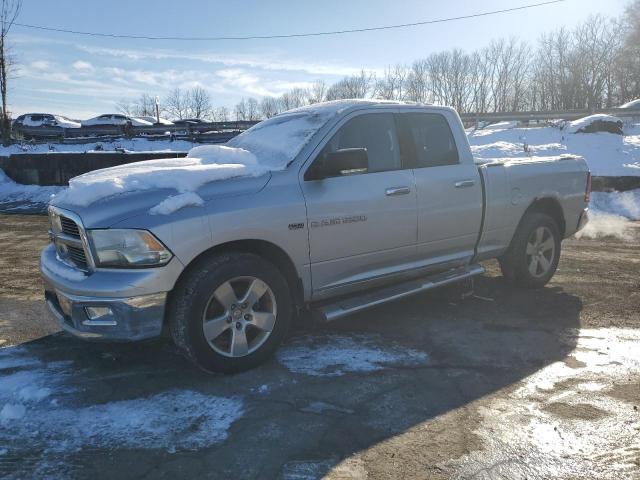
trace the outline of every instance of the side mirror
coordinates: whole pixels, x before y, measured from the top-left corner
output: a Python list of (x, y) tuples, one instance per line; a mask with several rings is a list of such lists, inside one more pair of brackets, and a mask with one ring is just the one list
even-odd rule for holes
[(346, 148), (331, 152), (326, 154), (311, 170), (307, 172), (306, 180), (319, 180), (325, 178), (364, 173), (368, 172), (368, 156), (366, 148)]

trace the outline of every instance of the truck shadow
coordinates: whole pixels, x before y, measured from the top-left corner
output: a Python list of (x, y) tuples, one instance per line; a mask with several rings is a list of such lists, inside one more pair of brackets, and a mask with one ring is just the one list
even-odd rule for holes
[[(29, 422), (5, 423), (0, 436), (0, 447), (12, 445), (0, 463), (0, 471), (28, 476), (45, 468), (78, 476), (130, 478), (199, 475), (209, 478), (319, 478), (354, 455), (413, 431), (486, 396), (513, 385), (546, 366), (564, 359), (575, 348), (582, 304), (579, 298), (555, 287), (523, 292), (506, 285), (500, 277), (479, 277), (474, 296), (465, 299), (440, 291), (391, 303), (331, 325), (298, 327), (276, 357), (261, 368), (231, 376), (208, 375), (195, 369), (178, 354), (170, 342), (161, 340), (135, 344), (84, 343), (60, 333), (4, 351), (0, 357), (0, 376), (13, 381), (13, 393), (0, 394), (0, 404), (20, 401), (15, 395), (22, 376), (33, 385), (49, 390), (42, 400), (23, 399)], [(424, 455), (424, 474), (428, 476), (438, 446), (422, 440), (409, 455)], [(116, 415), (122, 405), (141, 410), (113, 420), (113, 424), (94, 419)], [(212, 419), (201, 404), (210, 400), (219, 415)], [(25, 433), (26, 427), (37, 429), (38, 436)], [(60, 445), (61, 436), (67, 436), (68, 448)], [(399, 454), (399, 447), (390, 446), (388, 453)]]

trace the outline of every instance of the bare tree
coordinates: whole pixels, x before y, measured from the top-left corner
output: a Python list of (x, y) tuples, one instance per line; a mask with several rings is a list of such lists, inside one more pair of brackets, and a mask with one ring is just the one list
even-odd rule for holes
[(196, 86), (187, 92), (185, 96), (186, 110), (189, 118), (204, 119), (210, 117), (212, 112), (212, 108), (210, 96), (206, 90), (200, 86)]
[(0, 95), (2, 106), (2, 117), (1, 122), (3, 143), (6, 145), (10, 142), (10, 135), (11, 123), (9, 118), (9, 114), (7, 101), (8, 87), (8, 80), (14, 66), (14, 61), (9, 52), (7, 41), (9, 32), (20, 12), (22, 4), (22, 0), (1, 0), (0, 7), (0, 20), (1, 24), (0, 29)]
[(280, 112), (279, 105), (279, 101), (275, 97), (271, 97), (267, 96), (262, 99), (260, 103), (260, 112), (262, 117), (267, 119), (272, 117), (276, 115)]
[(251, 97), (246, 100), (246, 120), (251, 121), (255, 121), (259, 119), (259, 106), (258, 102), (255, 98)]
[(243, 97), (240, 102), (237, 103), (234, 109), (234, 112), (236, 121), (243, 121), (247, 120), (247, 105), (246, 101)]
[(229, 122), (230, 116), (229, 109), (224, 106), (220, 106), (222, 107), (218, 107), (213, 110), (213, 115), (214, 121), (221, 122)]
[(279, 99), (281, 111), (285, 111), (303, 106), (308, 103), (308, 93), (305, 89), (299, 88), (295, 88), (285, 93)]
[[(123, 99), (116, 103), (116, 109), (123, 114), (133, 116), (149, 116), (156, 117), (156, 110), (155, 106), (156, 102), (155, 97), (145, 93), (142, 94), (136, 99), (132, 101), (131, 100)], [(164, 108), (160, 108), (161, 112)]]
[(428, 84), (429, 82), (427, 61), (425, 59), (414, 61), (407, 75), (406, 84), (406, 99), (412, 101), (423, 103), (429, 102), (429, 95)]
[(167, 96), (164, 102), (166, 111), (172, 118), (177, 119), (182, 119), (187, 118), (187, 100), (185, 97), (185, 95), (180, 88), (174, 88)]
[(309, 104), (319, 103), (325, 100), (327, 88), (325, 82), (320, 80), (314, 82), (308, 90), (307, 100)]
[(363, 70), (359, 74), (344, 78), (327, 89), (326, 99), (331, 100), (355, 98), (365, 98), (370, 94), (372, 82), (375, 80), (374, 75)]
[(375, 81), (373, 96), (377, 98), (389, 100), (402, 100), (405, 98), (406, 94), (405, 90), (409, 73), (407, 68), (398, 64), (394, 68), (388, 67), (382, 77)]

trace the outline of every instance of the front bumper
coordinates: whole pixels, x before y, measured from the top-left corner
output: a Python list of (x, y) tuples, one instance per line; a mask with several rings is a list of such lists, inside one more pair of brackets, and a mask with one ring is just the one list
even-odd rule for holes
[[(129, 298), (112, 298), (86, 297), (67, 294), (49, 287), (45, 292), (45, 300), (50, 312), (60, 324), (64, 330), (76, 336), (87, 339), (99, 339), (125, 341), (134, 341), (154, 337), (161, 334), (167, 293), (161, 293)], [(105, 312), (101, 315), (94, 316), (93, 312)]]
[(69, 272), (69, 267), (57, 260), (54, 245), (50, 245), (43, 250), (41, 257), (41, 272), (45, 285), (45, 299), (49, 310), (58, 321), (63, 329), (81, 338), (126, 341), (140, 340), (160, 335), (163, 325), (167, 294), (173, 287), (183, 268), (182, 264), (175, 258), (163, 267), (143, 269), (99, 269), (83, 275), (79, 270)]

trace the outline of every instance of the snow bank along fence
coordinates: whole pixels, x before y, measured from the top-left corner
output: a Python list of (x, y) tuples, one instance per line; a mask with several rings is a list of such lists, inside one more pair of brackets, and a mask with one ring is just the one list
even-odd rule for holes
[(12, 179), (18, 183), (25, 184), (48, 185), (67, 185), (70, 178), (94, 170), (139, 161), (163, 158), (176, 158), (185, 157), (187, 152), (92, 152), (88, 153), (38, 153), (30, 154), (26, 153), (16, 154), (10, 156), (0, 157), (0, 168)]

